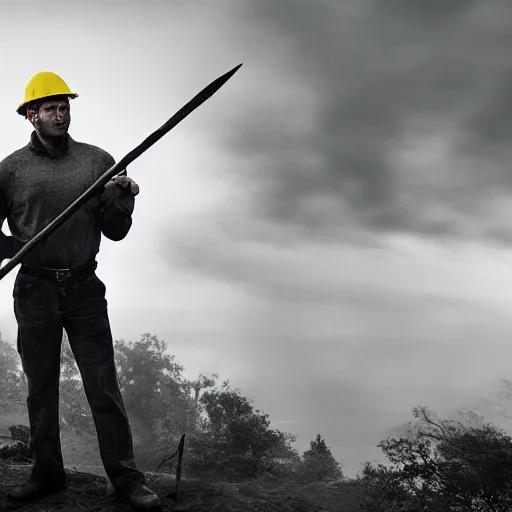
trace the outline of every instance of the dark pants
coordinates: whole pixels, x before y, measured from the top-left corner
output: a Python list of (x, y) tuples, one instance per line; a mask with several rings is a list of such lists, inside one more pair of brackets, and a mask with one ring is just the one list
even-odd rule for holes
[(144, 474), (135, 467), (131, 430), (120, 392), (115, 365), (113, 343), (105, 296), (105, 286), (94, 272), (84, 279), (67, 285), (62, 281), (53, 282), (18, 273), (13, 292), (15, 313), (18, 324), (18, 350), (28, 382), (28, 394), (27, 403), (31, 437), (31, 445), (35, 458), (31, 479), (44, 483), (65, 481), (65, 477), (60, 440), (59, 413), (59, 393), (60, 359), (63, 328), (67, 333), (70, 345), (79, 369), (96, 428), (102, 462), (113, 487), (121, 493), (133, 484), (145, 483)]

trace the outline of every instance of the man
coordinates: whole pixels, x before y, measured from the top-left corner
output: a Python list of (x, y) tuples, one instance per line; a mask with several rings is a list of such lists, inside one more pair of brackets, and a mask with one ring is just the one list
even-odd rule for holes
[[(48, 238), (25, 256), (14, 284), (14, 310), (18, 325), (17, 347), (28, 382), (27, 404), (34, 464), (29, 481), (9, 494), (11, 500), (33, 500), (52, 492), (57, 492), (67, 486), (61, 451), (58, 408), (61, 341), (64, 328), (79, 369), (96, 428), (102, 461), (108, 477), (119, 498), (142, 510), (162, 510), (158, 496), (147, 488), (144, 474), (136, 468), (130, 427), (118, 385), (104, 284), (96, 274), (96, 260), (102, 234), (114, 242), (124, 239), (130, 230), (135, 197), (139, 191), (137, 184), (125, 175), (112, 179), (99, 196), (93, 198)], [(112, 156), (98, 147), (74, 141), (68, 134), (70, 123), (70, 98), (77, 97), (60, 77), (49, 72), (34, 75), (26, 87), (25, 100), (16, 111), (31, 122), (33, 129), (29, 144), (0, 161), (0, 227), (6, 219), (13, 237), (2, 236), (0, 240), (0, 259), (12, 258), (17, 251), (77, 198), (115, 162)]]

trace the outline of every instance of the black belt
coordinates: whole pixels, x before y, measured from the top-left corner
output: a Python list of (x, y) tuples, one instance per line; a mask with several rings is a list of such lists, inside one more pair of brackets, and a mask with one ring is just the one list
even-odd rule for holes
[(68, 280), (78, 280), (86, 278), (94, 272), (97, 268), (97, 262), (93, 261), (75, 269), (55, 269), (40, 267), (34, 267), (23, 265), (20, 268), (20, 273), (33, 277), (50, 281), (61, 282)]

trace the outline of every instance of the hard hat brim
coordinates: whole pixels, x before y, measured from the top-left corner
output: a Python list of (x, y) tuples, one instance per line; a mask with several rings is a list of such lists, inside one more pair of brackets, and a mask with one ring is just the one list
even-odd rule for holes
[(18, 114), (26, 117), (27, 109), (27, 105), (34, 102), (38, 102), (44, 100), (54, 97), (59, 96), (66, 96), (70, 98), (71, 99), (75, 99), (79, 97), (78, 93), (63, 93), (59, 94), (49, 94), (36, 99), (31, 100), (31, 101), (20, 104), (16, 110)]

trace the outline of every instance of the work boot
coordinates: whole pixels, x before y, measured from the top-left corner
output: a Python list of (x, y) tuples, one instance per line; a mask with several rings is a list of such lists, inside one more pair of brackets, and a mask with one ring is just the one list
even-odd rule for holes
[(135, 511), (156, 512), (162, 512), (163, 510), (160, 500), (157, 495), (146, 486), (144, 485), (139, 485), (127, 491), (126, 496), (126, 501), (132, 506)]
[(7, 499), (14, 501), (35, 501), (50, 494), (57, 493), (66, 488), (66, 482), (46, 483), (41, 483), (30, 480), (23, 484), (7, 494)]

